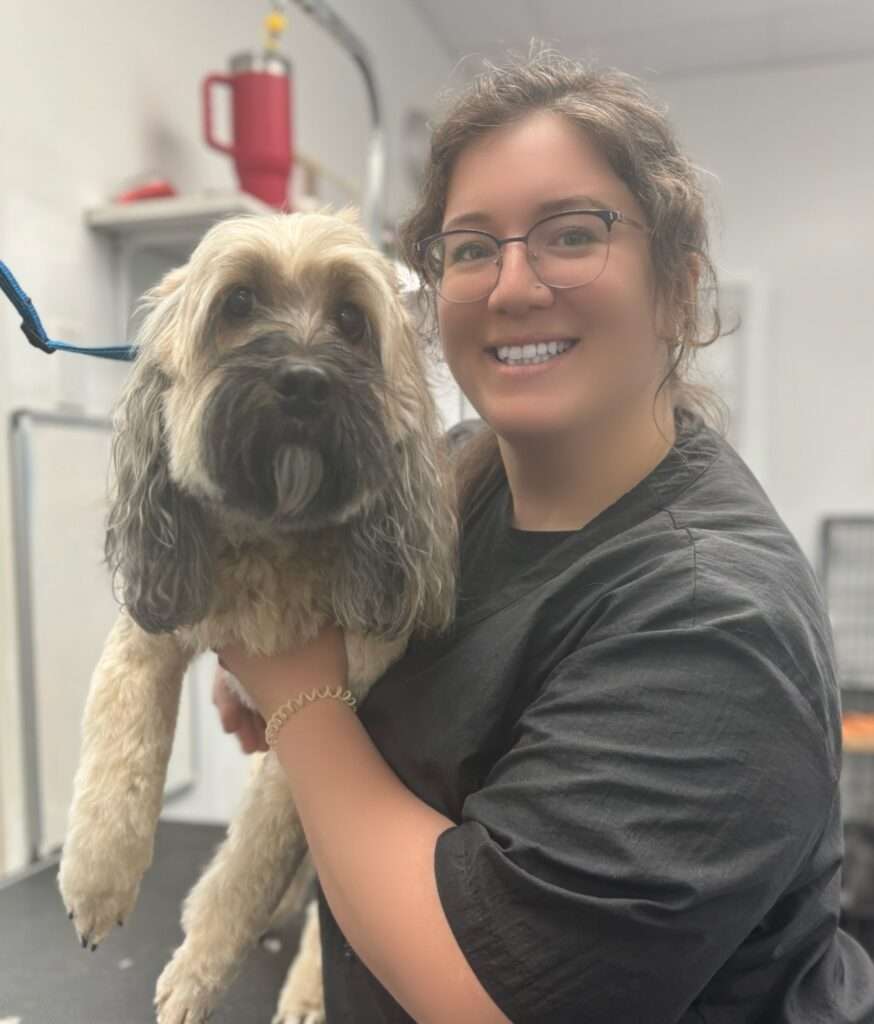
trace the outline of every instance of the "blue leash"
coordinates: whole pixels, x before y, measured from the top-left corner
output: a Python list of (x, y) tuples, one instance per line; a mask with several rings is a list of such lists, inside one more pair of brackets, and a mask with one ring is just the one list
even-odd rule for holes
[(28, 340), (33, 346), (49, 354), (59, 350), (121, 361), (134, 361), (137, 351), (135, 346), (121, 346), (97, 348), (87, 347), (80, 347), (49, 339), (32, 302), (22, 289), (9, 268), (0, 260), (0, 289), (7, 296), (22, 318), (21, 328)]

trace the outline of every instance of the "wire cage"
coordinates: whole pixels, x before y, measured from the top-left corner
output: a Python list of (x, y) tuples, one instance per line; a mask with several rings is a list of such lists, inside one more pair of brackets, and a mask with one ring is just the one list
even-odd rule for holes
[(841, 788), (844, 822), (874, 825), (874, 515), (866, 516), (825, 517), (821, 525), (819, 574), (832, 626), (844, 717), (844, 759)]

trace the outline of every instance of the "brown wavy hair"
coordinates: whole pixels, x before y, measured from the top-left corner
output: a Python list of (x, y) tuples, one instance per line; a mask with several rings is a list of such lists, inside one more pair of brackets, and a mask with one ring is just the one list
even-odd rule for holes
[[(584, 130), (601, 149), (615, 174), (626, 184), (642, 208), (652, 230), (650, 248), (657, 294), (668, 311), (669, 334), (661, 337), (672, 360), (657, 392), (669, 385), (675, 406), (693, 410), (724, 436), (727, 428), (728, 408), (715, 391), (686, 377), (697, 350), (714, 343), (723, 333), (718, 308), (718, 280), (710, 257), (705, 195), (696, 167), (682, 154), (664, 108), (652, 100), (639, 80), (614, 68), (601, 69), (572, 60), (535, 42), (527, 56), (512, 55), (501, 65), (485, 62), (485, 68), (459, 96), (443, 95), (443, 111), (432, 125), (430, 151), (418, 202), (399, 227), (400, 255), (424, 279), (422, 261), (415, 243), (441, 229), (451, 174), (457, 157), (470, 142), (499, 127), (543, 110), (559, 113)], [(496, 434), (485, 426), (463, 445), (456, 455), (457, 481), (462, 521), (504, 476)], [(425, 337), (435, 338), (436, 310), (434, 295), (424, 290), (422, 312), (428, 320)]]

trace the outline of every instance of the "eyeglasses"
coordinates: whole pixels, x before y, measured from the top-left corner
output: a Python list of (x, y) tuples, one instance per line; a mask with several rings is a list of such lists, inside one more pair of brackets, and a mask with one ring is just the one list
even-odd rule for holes
[(612, 226), (618, 221), (648, 232), (645, 226), (618, 211), (598, 209), (569, 211), (549, 216), (535, 223), (525, 235), (500, 239), (482, 230), (455, 229), (430, 236), (416, 243), (426, 280), (445, 301), (456, 303), (478, 302), (490, 295), (498, 283), (502, 262), (502, 247), (511, 242), (523, 242), (526, 246), (528, 262), (538, 279), (547, 287), (559, 289), (575, 288), (591, 283), (603, 272), (608, 260)]

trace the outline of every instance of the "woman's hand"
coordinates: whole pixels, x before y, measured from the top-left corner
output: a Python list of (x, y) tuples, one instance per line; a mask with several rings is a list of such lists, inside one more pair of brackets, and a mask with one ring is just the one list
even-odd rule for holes
[(250, 754), (257, 751), (265, 751), (269, 750), (265, 737), (265, 722), (261, 715), (245, 705), (227, 683), (227, 673), (220, 665), (216, 671), (213, 687), (212, 700), (218, 711), (223, 729), (226, 733), (235, 734), (243, 753)]
[(299, 648), (271, 656), (249, 654), (241, 644), (228, 645), (217, 651), (220, 665), (234, 675), (248, 693), (264, 721), (268, 721), (274, 712), (285, 702), (303, 692), (314, 688), (347, 686), (348, 670), (343, 630), (335, 625), (324, 626), (313, 641)]

